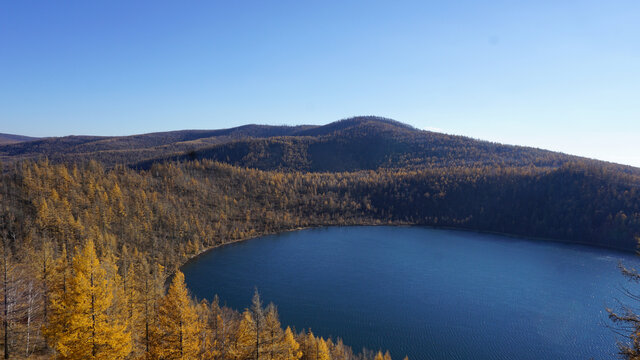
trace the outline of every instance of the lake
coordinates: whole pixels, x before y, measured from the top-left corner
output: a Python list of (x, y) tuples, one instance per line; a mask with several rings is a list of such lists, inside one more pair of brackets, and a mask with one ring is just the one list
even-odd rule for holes
[(628, 285), (617, 267), (620, 260), (627, 265), (638, 266), (639, 262), (635, 255), (606, 249), (563, 243), (528, 240), (488, 234), (417, 227), (335, 227), (304, 230), (263, 237), (220, 247), (195, 258), (183, 267), (188, 288), (196, 297), (212, 299), (217, 293), (222, 304), (241, 310), (249, 306), (255, 286), (259, 291), (265, 304), (273, 301), (278, 307), (282, 323), (301, 329), (310, 327), (316, 335), (340, 337), (357, 352), (363, 347), (389, 350), (394, 359), (401, 359), (406, 355), (413, 359), (615, 359), (617, 337), (610, 328), (605, 307), (615, 306), (615, 298), (623, 299), (619, 287)]

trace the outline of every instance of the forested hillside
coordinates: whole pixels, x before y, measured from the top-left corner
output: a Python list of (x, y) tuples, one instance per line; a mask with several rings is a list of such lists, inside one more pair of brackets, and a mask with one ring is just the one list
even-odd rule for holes
[(84, 161), (87, 157), (101, 161), (104, 165), (128, 164), (135, 163), (143, 160), (186, 151), (190, 151), (215, 144), (248, 138), (257, 138), (288, 135), (307, 128), (309, 126), (299, 126), (293, 127), (283, 126), (247, 125), (235, 128), (220, 130), (187, 130), (126, 136), (70, 136), (55, 138), (31, 139), (22, 143), (5, 146), (0, 142), (0, 158), (6, 162), (11, 162), (17, 160), (47, 158), (54, 162), (63, 162)]
[[(506, 146), (417, 130), (388, 120), (361, 118), (334, 123), (323, 127), (282, 127), (272, 138), (274, 128), (250, 128), (255, 136), (259, 130), (270, 138), (237, 140), (169, 157), (158, 156), (153, 161), (119, 164), (99, 161), (106, 151), (61, 154), (56, 160), (24, 161), (18, 154), (5, 163), (0, 185), (3, 284), (0, 294), (7, 310), (3, 328), (5, 351), (15, 356), (56, 354), (62, 358), (148, 358), (175, 358), (176, 345), (196, 358), (245, 359), (256, 352), (273, 353), (273, 359), (363, 359), (384, 358), (383, 354), (366, 352), (356, 355), (339, 341), (320, 338), (279, 325), (274, 306), (263, 308), (257, 295), (253, 307), (243, 313), (190, 298), (177, 268), (191, 257), (213, 246), (266, 234), (313, 226), (379, 224), (410, 224), (457, 228), (586, 243), (634, 251), (640, 232), (640, 174), (637, 169), (528, 148)], [(32, 142), (31, 148), (43, 147), (43, 154), (56, 149), (104, 146), (123, 139), (69, 138)], [(170, 274), (176, 274), (167, 293), (164, 284)], [(17, 154), (27, 148), (25, 143), (15, 145)], [(176, 324), (194, 324), (191, 328), (175, 328)], [(100, 336), (80, 336), (95, 331)]]
[[(571, 161), (591, 162), (586, 159), (534, 148), (504, 145), (462, 137), (419, 130), (392, 120), (375, 117), (358, 117), (339, 121), (322, 126), (276, 126), (250, 125), (224, 130), (195, 130), (145, 134), (121, 137), (98, 137), (74, 136), (59, 138), (48, 138), (11, 145), (0, 146), (0, 159), (6, 163), (27, 159), (37, 160), (46, 158), (53, 163), (85, 162), (88, 158), (96, 160), (109, 168), (119, 164), (148, 169), (154, 162), (199, 160), (206, 159), (247, 167), (268, 170), (324, 172), (411, 168), (477, 166), (506, 167), (558, 167)], [(620, 165), (616, 167), (621, 171), (638, 173), (638, 169)], [(592, 163), (602, 165), (601, 161)]]
[(497, 144), (463, 137), (418, 130), (399, 123), (377, 118), (353, 118), (298, 133), (303, 135), (274, 137), (263, 139), (247, 139), (224, 143), (163, 159), (156, 159), (140, 164), (144, 166), (160, 160), (182, 160), (209, 159), (241, 166), (269, 170), (326, 172), (386, 169), (415, 169), (439, 167), (480, 166), (523, 166), (556, 167), (573, 160), (585, 160), (566, 155), (537, 149)]
[(25, 136), (9, 134), (6, 134), (0, 133), (0, 145), (12, 144), (16, 144), (22, 142), (37, 140), (37, 138)]

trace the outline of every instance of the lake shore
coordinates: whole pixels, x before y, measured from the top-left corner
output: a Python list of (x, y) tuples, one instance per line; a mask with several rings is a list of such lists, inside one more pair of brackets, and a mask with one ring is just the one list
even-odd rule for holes
[(328, 224), (307, 226), (264, 233), (221, 243), (204, 249), (196, 254), (191, 256), (178, 267), (181, 268), (200, 256), (221, 247), (259, 238), (267, 236), (275, 235), (311, 229), (335, 227), (353, 227), (376, 226), (420, 227), (429, 229), (459, 231), (502, 236), (515, 239), (558, 243), (579, 245), (616, 251), (623, 253), (627, 253), (640, 254), (638, 250), (630, 250), (625, 248), (601, 245), (583, 242), (559, 239), (536, 237), (532, 237), (500, 232), (477, 230), (465, 228), (446, 226), (438, 226), (408, 223), (404, 222), (390, 222), (386, 223), (372, 222), (370, 223), (365, 223), (346, 225)]
[[(221, 303), (234, 309), (243, 309), (250, 305), (251, 294), (257, 287), (266, 302), (274, 302), (281, 310), (282, 322), (298, 329), (311, 327), (318, 336), (341, 335), (346, 343), (356, 348), (362, 346), (389, 349), (394, 357), (454, 359), (485, 351), (482, 358), (501, 360), (514, 358), (513, 347), (532, 346), (547, 358), (603, 358), (615, 350), (615, 337), (600, 325), (608, 319), (604, 307), (613, 303), (618, 281), (625, 281), (617, 266), (620, 261), (636, 267), (640, 259), (629, 253), (565, 242), (532, 240), (477, 232), (419, 226), (349, 226), (308, 228), (304, 231), (282, 232), (283, 236), (266, 236), (262, 240), (220, 249), (209, 253), (183, 269), (189, 289), (199, 299), (211, 299), (217, 293)], [(444, 357), (452, 339), (467, 339), (459, 346), (460, 356)], [(571, 324), (578, 324), (586, 330), (578, 342)], [(555, 339), (574, 339), (560, 346)], [(532, 355), (521, 359), (537, 359)]]

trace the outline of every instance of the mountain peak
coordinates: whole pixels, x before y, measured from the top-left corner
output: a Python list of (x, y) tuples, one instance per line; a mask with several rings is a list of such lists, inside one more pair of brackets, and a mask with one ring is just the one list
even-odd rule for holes
[(295, 134), (301, 136), (318, 136), (332, 134), (336, 132), (343, 131), (352, 128), (367, 127), (371, 127), (379, 129), (383, 129), (407, 131), (419, 131), (415, 127), (395, 120), (383, 117), (368, 115), (370, 116), (359, 116), (342, 119), (325, 125), (312, 128), (301, 131)]

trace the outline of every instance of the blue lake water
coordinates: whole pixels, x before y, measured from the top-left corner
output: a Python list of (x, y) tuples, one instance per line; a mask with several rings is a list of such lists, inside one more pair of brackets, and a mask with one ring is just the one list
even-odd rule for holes
[(274, 302), (278, 307), (282, 323), (299, 329), (310, 327), (316, 335), (340, 337), (357, 351), (363, 347), (389, 350), (396, 360), (408, 355), (412, 359), (615, 359), (617, 337), (611, 329), (605, 308), (615, 306), (615, 298), (624, 299), (619, 287), (629, 285), (616, 267), (620, 261), (633, 267), (640, 263), (634, 255), (600, 248), (560, 243), (520, 239), (494, 235), (416, 227), (335, 227), (305, 230), (264, 237), (221, 247), (201, 255), (183, 267), (188, 288), (199, 298), (212, 298), (217, 293), (222, 303), (240, 310), (248, 307), (255, 287), (259, 290), (265, 303)]

